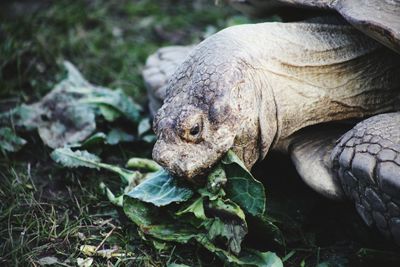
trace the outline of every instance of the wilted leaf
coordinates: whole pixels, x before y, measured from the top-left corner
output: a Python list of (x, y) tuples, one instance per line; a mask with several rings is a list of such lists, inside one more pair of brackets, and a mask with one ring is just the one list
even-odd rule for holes
[(68, 61), (64, 61), (64, 66), (67, 70), (68, 74), (68, 82), (75, 87), (84, 87), (90, 84), (84, 79), (82, 75), (78, 70), (72, 63)]
[[(10, 120), (17, 126), (25, 130), (32, 130), (37, 128), (40, 136), (44, 143), (53, 148), (61, 147), (65, 145), (76, 143), (82, 141), (88, 137), (96, 128), (94, 112), (92, 108), (86, 105), (80, 105), (78, 101), (84, 93), (90, 92), (89, 88), (93, 88), (82, 76), (76, 68), (70, 62), (65, 62), (64, 65), (68, 71), (67, 78), (56, 85), (53, 90), (43, 97), (42, 101), (29, 105), (22, 105), (14, 109), (7, 113)], [(5, 117), (4, 113), (1, 117)]]
[(53, 256), (48, 256), (46, 257), (40, 258), (38, 262), (41, 265), (54, 265), (58, 263), (59, 263), (59, 262), (58, 258), (57, 258)]
[(42, 106), (49, 104), (50, 105), (54, 105), (54, 108), (48, 109), (43, 108), (43, 111), (41, 115), (38, 119), (38, 131), (39, 135), (45, 144), (52, 148), (56, 148), (71, 144), (79, 143), (84, 140), (93, 133), (96, 128), (95, 115), (93, 111), (90, 107), (76, 103), (71, 99), (63, 98), (61, 99), (50, 99), (51, 103), (44, 102)]
[(247, 225), (244, 213), (239, 206), (235, 203), (229, 200), (216, 199), (209, 202), (207, 206), (207, 213), (214, 215), (215, 218), (209, 226), (207, 227), (209, 240), (213, 240), (222, 237), (226, 239), (226, 243), (229, 251), (231, 251), (237, 255), (241, 250), (241, 243), (247, 233)]
[(84, 255), (89, 256), (97, 256), (109, 259), (111, 258), (124, 257), (131, 256), (134, 254), (130, 252), (127, 253), (123, 252), (122, 251), (121, 253), (119, 248), (105, 249), (101, 249), (97, 250), (97, 247), (92, 245), (80, 245), (80, 250)]
[(66, 167), (82, 167), (95, 168), (97, 169), (102, 168), (118, 174), (119, 174), (122, 180), (129, 185), (134, 183), (144, 178), (141, 173), (124, 169), (117, 166), (99, 162), (101, 161), (99, 157), (84, 150), (83, 151), (77, 150), (72, 152), (71, 148), (66, 147), (55, 149), (50, 155), (53, 160)]
[(225, 166), (225, 170), (227, 177), (227, 183), (225, 187), (226, 192), (232, 201), (236, 203), (241, 206), (244, 211), (254, 216), (262, 217), (265, 211), (266, 199), (264, 187), (262, 183), (256, 180), (246, 168), (240, 159), (236, 156), (234, 152), (230, 150), (222, 160), (222, 162)]
[(99, 169), (100, 167), (99, 163), (101, 161), (99, 157), (86, 151), (73, 151), (69, 148), (68, 147), (66, 148), (59, 148), (54, 150), (51, 154), (51, 158), (58, 163), (66, 167), (83, 167), (94, 168)]
[(232, 220), (228, 222), (224, 221), (224, 223), (220, 218), (216, 218), (211, 225), (208, 230), (208, 237), (212, 240), (222, 237), (226, 239), (225, 243), (227, 244), (228, 250), (232, 252), (236, 255), (240, 253), (241, 249), (241, 244), (244, 238), (247, 233), (247, 225), (243, 222)]
[[(53, 90), (43, 97), (41, 101), (30, 105), (22, 105), (10, 111), (0, 114), (0, 125), (8, 125), (12, 124), (23, 130), (30, 130), (37, 129), (40, 137), (45, 144), (52, 148), (57, 148), (80, 143), (89, 137), (96, 129), (96, 116), (101, 113), (107, 120), (112, 121), (121, 116), (136, 123), (140, 121), (140, 112), (141, 108), (129, 97), (121, 90), (112, 90), (102, 87), (93, 85), (86, 81), (76, 68), (70, 62), (65, 62), (64, 65), (68, 71), (67, 77), (55, 86)], [(108, 139), (111, 144), (115, 144), (119, 141), (129, 141), (133, 140), (132, 136), (125, 134), (112, 132)]]
[(133, 189), (133, 190), (126, 194), (127, 196), (138, 199), (145, 202), (150, 203), (158, 207), (167, 205), (174, 202), (182, 202), (186, 201), (193, 195), (193, 191), (187, 187), (182, 186), (177, 184), (176, 178), (172, 177), (169, 173), (164, 170), (162, 170), (155, 173)]
[(26, 144), (26, 140), (16, 135), (14, 131), (10, 128), (6, 127), (2, 128), (0, 128), (0, 147), (3, 151), (4, 150), (12, 152), (15, 152), (19, 150)]
[(2, 113), (0, 113), (0, 124), (3, 125), (13, 125), (24, 129), (25, 130), (32, 130), (37, 128), (37, 122), (35, 121), (40, 111), (37, 105), (27, 105), (23, 104), (9, 111)]
[(96, 250), (96, 246), (90, 245), (81, 245), (79, 249), (84, 255), (89, 256), (93, 256)]
[(84, 259), (82, 258), (77, 258), (77, 263), (78, 267), (89, 267), (91, 266), (93, 262), (93, 258), (89, 257)]

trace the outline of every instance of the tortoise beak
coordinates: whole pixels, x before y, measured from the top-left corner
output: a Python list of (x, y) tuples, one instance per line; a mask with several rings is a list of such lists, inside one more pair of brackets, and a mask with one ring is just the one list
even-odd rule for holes
[(197, 166), (192, 160), (186, 159), (188, 158), (184, 151), (182, 152), (173, 148), (171, 144), (167, 144), (164, 140), (157, 140), (154, 146), (152, 154), (153, 159), (173, 175), (184, 179), (190, 181), (192, 181), (202, 173), (202, 169)]

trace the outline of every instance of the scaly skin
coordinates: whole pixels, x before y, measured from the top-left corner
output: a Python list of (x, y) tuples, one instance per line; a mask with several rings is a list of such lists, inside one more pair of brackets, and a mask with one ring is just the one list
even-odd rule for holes
[(153, 158), (172, 173), (192, 180), (208, 171), (231, 148), (239, 155), (249, 169), (271, 149), (287, 149), (287, 141), (299, 129), (324, 122), (358, 118), (393, 110), (399, 107), (400, 61), (397, 55), (360, 33), (350, 26), (309, 23), (263, 23), (251, 25), (235, 26), (222, 31), (205, 40), (194, 49), (176, 71), (167, 85), (165, 103), (155, 116), (154, 127), (158, 139), (153, 150)]
[(350, 198), (355, 201), (356, 209), (368, 226), (375, 224), (380, 231), (387, 237), (391, 237), (400, 245), (400, 113), (389, 113), (372, 117), (358, 124), (351, 130), (341, 137), (332, 153), (333, 169), (341, 181), (344, 192)]

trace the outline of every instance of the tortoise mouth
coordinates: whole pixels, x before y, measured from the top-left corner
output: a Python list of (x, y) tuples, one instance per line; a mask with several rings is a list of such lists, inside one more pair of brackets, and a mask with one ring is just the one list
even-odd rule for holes
[[(219, 162), (220, 156), (210, 152), (201, 146), (191, 145), (196, 147), (195, 151), (192, 147), (181, 147), (177, 144), (171, 144), (159, 139), (154, 146), (152, 155), (153, 159), (169, 172), (173, 175), (183, 179), (197, 183), (207, 179), (205, 178), (215, 165)], [(225, 154), (224, 152), (221, 156)]]
[(191, 180), (195, 177), (200, 175), (203, 173), (203, 169), (201, 165), (188, 156), (187, 152), (181, 152), (182, 149), (177, 149), (177, 145), (171, 145), (159, 140), (154, 146), (152, 156), (154, 160), (173, 175), (187, 180)]

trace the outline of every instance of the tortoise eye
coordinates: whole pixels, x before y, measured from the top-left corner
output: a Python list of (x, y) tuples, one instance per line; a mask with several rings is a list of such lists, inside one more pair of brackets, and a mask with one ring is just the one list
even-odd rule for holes
[(197, 111), (186, 110), (182, 110), (181, 114), (180, 114), (176, 123), (176, 127), (177, 133), (181, 139), (187, 142), (194, 143), (200, 143), (203, 139), (203, 129), (204, 131), (203, 113), (196, 110)]
[(200, 131), (200, 127), (198, 123), (194, 125), (190, 130), (190, 135), (195, 136), (198, 134), (199, 134)]

